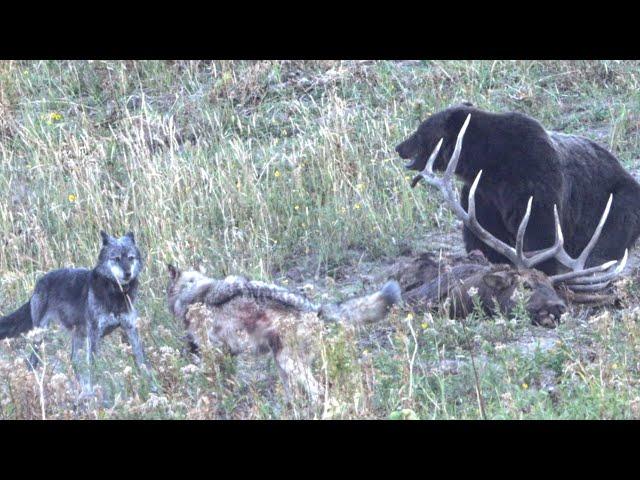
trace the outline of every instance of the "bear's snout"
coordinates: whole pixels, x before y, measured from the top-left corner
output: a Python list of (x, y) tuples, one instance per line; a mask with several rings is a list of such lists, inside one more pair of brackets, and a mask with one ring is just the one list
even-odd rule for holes
[(410, 156), (410, 154), (407, 154), (406, 142), (402, 142), (395, 147), (395, 150), (400, 157), (400, 158), (404, 159), (408, 159)]

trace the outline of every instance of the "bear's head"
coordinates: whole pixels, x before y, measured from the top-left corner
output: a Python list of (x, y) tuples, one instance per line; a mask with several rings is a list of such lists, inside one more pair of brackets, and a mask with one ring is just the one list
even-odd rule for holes
[(440, 171), (446, 169), (446, 162), (450, 157), (453, 150), (458, 133), (468, 114), (475, 110), (470, 102), (464, 102), (460, 104), (434, 114), (422, 122), (415, 132), (396, 147), (396, 151), (402, 159), (409, 160), (405, 165), (406, 169), (421, 171), (425, 168), (428, 158), (441, 138), (444, 139), (442, 147), (434, 164), (434, 169)]

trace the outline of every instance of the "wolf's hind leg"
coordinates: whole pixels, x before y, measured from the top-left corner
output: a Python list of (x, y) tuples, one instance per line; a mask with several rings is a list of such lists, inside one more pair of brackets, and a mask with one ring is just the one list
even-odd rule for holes
[[(34, 328), (47, 328), (50, 320), (49, 315), (45, 315), (46, 307), (45, 303), (43, 302), (40, 294), (34, 293), (30, 301), (31, 316)], [(28, 359), (29, 366), (34, 369), (40, 364), (40, 347), (42, 344), (42, 340), (34, 342), (32, 346), (33, 350)]]
[(290, 403), (293, 399), (291, 395), (296, 386), (301, 387), (308, 395), (312, 403), (317, 403), (320, 399), (323, 392), (323, 388), (313, 375), (309, 364), (294, 354), (293, 356), (287, 347), (277, 352), (274, 352), (274, 358), (279, 370), (280, 376), (283, 383), (286, 397)]

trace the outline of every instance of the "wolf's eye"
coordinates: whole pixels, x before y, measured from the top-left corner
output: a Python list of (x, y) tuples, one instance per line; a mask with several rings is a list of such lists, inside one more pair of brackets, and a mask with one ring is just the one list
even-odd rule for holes
[(135, 260), (135, 256), (131, 255), (129, 255), (128, 260), (131, 261)]
[(121, 258), (120, 256), (116, 256), (115, 258), (114, 256), (114, 260), (117, 262), (120, 262)]

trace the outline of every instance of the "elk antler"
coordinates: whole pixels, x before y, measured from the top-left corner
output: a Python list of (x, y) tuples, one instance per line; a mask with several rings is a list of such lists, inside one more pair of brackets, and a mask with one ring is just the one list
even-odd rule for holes
[[(443, 138), (439, 141), (430, 156), (424, 169), (412, 181), (411, 186), (415, 187), (422, 178), (430, 185), (434, 186), (440, 190), (449, 206), (460, 220), (482, 241), (496, 251), (504, 256), (518, 268), (531, 268), (544, 261), (553, 258), (569, 268), (570, 272), (549, 277), (553, 283), (565, 283), (574, 291), (596, 291), (605, 287), (622, 272), (628, 257), (628, 250), (620, 262), (613, 260), (598, 266), (585, 269), (584, 264), (597, 242), (609, 213), (612, 201), (612, 194), (598, 225), (591, 239), (581, 254), (575, 259), (569, 256), (564, 248), (564, 241), (556, 204), (554, 207), (554, 216), (556, 233), (554, 244), (548, 248), (532, 252), (524, 252), (524, 237), (531, 212), (533, 197), (529, 198), (526, 211), (517, 231), (515, 248), (498, 239), (480, 225), (476, 217), (475, 206), (475, 193), (483, 171), (479, 171), (469, 191), (468, 204), (468, 213), (463, 209), (459, 202), (454, 182), (454, 175), (459, 160), (463, 138), (471, 118), (469, 113), (458, 134), (454, 151), (441, 179), (433, 173), (433, 165), (443, 143)], [(617, 268), (607, 272), (617, 263)]]

